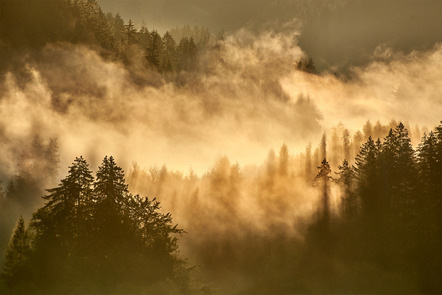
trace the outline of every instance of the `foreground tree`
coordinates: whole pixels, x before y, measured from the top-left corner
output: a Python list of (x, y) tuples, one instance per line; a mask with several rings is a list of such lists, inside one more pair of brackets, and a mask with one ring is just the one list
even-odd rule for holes
[[(30, 230), (34, 235), (30, 239), (21, 217), (11, 240), (2, 276), (11, 292), (32, 293), (83, 293), (95, 290), (99, 293), (107, 293), (123, 285), (148, 287), (157, 282), (169, 280), (180, 288), (187, 288), (186, 280), (180, 275), (189, 272), (184, 262), (177, 258), (176, 253), (178, 246), (177, 236), (184, 232), (172, 223), (171, 213), (161, 213), (158, 201), (131, 195), (126, 184), (123, 170), (115, 164), (113, 157), (105, 157), (98, 170), (95, 182), (86, 160), (81, 157), (76, 158), (67, 175), (57, 187), (47, 190), (48, 194), (43, 197), (47, 203), (33, 215)], [(124, 292), (135, 293), (140, 292), (126, 287)]]
[(84, 247), (91, 235), (90, 230), (92, 213), (91, 208), (93, 203), (92, 196), (92, 189), (93, 177), (86, 161), (81, 157), (75, 159), (74, 163), (69, 169), (68, 176), (62, 180), (60, 184), (55, 188), (46, 190), (50, 193), (42, 198), (46, 200), (45, 205), (34, 214), (32, 222), (33, 227), (36, 231), (36, 236), (35, 243), (41, 243), (38, 247), (43, 248), (47, 246), (46, 242), (56, 247), (59, 251), (63, 251), (68, 256), (72, 255), (71, 251), (80, 247)]

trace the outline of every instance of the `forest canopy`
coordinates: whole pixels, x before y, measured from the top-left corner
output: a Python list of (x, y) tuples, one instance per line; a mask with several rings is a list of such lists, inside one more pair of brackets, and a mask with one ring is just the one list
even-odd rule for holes
[[(278, 292), (380, 292), (384, 290), (403, 293), (436, 293), (440, 291), (441, 233), (442, 124), (424, 136), (415, 151), (412, 147), (407, 128), (400, 122), (394, 129), (390, 129), (382, 141), (370, 136), (361, 146), (355, 159), (344, 159), (334, 173), (326, 157), (327, 143), (325, 136), (315, 154), (324, 160), (313, 170), (315, 161), (309, 152), (293, 159), (284, 144), (277, 155), (270, 153), (266, 165), (255, 173), (248, 173), (237, 165), (232, 165), (227, 158), (220, 159), (212, 170), (200, 178), (195, 175), (183, 176), (165, 168), (145, 174), (136, 168), (129, 173), (129, 180), (140, 190), (158, 195), (186, 225), (190, 233), (200, 233), (185, 242), (203, 271), (219, 285), (232, 270), (255, 280), (240, 291), (250, 294), (270, 292), (276, 283)], [(166, 293), (172, 289), (180, 294), (212, 292), (200, 281), (196, 286), (191, 280), (193, 271), (178, 254), (178, 237), (185, 232), (173, 224), (171, 213), (162, 213), (159, 201), (130, 193), (122, 170), (110, 156), (104, 158), (94, 177), (85, 159), (79, 156), (69, 168), (68, 175), (55, 187), (47, 190), (44, 205), (34, 212), (28, 226), (20, 216), (10, 241), (3, 264), (2, 279), (4, 290), (29, 293), (65, 292), (143, 292), (148, 289)], [(316, 210), (300, 218), (292, 215), (293, 198), (300, 198), (296, 187), (310, 186), (317, 196)], [(267, 226), (279, 228), (278, 233), (270, 234), (249, 222), (264, 213), (270, 215)], [(240, 216), (244, 200), (254, 209), (249, 216)], [(294, 225), (303, 233), (304, 239), (292, 234)], [(177, 187), (186, 187), (177, 200)], [(228, 286), (221, 286), (221, 292), (233, 292)], [(326, 280), (330, 275), (337, 279), (333, 283)], [(368, 283), (374, 279), (379, 283), (369, 287)], [(304, 163), (305, 169), (299, 170), (297, 163)], [(343, 150), (349, 140), (343, 137)], [(278, 216), (287, 220), (278, 224)], [(228, 234), (219, 228), (220, 223), (224, 226)], [(267, 258), (266, 251), (272, 251), (272, 256)], [(321, 282), (323, 289), (313, 282)]]
[(175, 255), (178, 247), (176, 235), (182, 234), (183, 230), (172, 224), (172, 215), (159, 212), (161, 204), (155, 199), (150, 199), (130, 194), (121, 168), (116, 165), (113, 157), (105, 157), (94, 178), (85, 159), (79, 156), (69, 168), (68, 174), (57, 187), (49, 189), (44, 197), (45, 204), (34, 213), (29, 225), (25, 227), (24, 219), (20, 217), (11, 239), (4, 261), (2, 280), (6, 287), (16, 292), (39, 294), (55, 293), (102, 292), (113, 292), (124, 284), (148, 286), (163, 280), (168, 280), (182, 291), (187, 287), (183, 279), (186, 269), (185, 264)]

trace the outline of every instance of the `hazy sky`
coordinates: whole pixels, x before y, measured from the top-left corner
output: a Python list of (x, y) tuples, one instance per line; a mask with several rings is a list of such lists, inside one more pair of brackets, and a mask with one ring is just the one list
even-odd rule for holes
[(303, 25), (300, 42), (301, 46), (321, 68), (334, 65), (361, 64), (370, 59), (375, 49), (380, 45), (407, 52), (431, 48), (436, 43), (442, 41), (442, 0), (234, 0), (98, 0), (104, 11), (119, 12), (126, 21), (130, 17), (137, 23), (163, 31), (174, 26), (188, 24), (208, 27), (214, 32), (235, 30), (245, 26), (251, 27), (269, 24), (281, 23), (294, 18), (300, 19)]

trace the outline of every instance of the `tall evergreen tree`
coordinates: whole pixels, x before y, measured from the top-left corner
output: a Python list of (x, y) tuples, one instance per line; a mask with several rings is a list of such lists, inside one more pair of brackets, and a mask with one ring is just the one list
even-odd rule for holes
[(126, 38), (128, 45), (134, 44), (137, 43), (138, 39), (138, 33), (131, 19), (130, 18), (128, 24), (124, 26), (125, 28)]
[(164, 51), (161, 64), (162, 71), (166, 72), (170, 72), (174, 70), (176, 67), (176, 43), (174, 39), (172, 37), (169, 32), (166, 32), (163, 37)]
[(99, 167), (96, 175), (96, 179), (93, 186), (94, 198), (94, 216), (93, 223), (94, 235), (92, 243), (94, 244), (95, 256), (101, 261), (105, 262), (104, 268), (106, 268), (109, 275), (114, 277), (118, 275), (124, 257), (123, 253), (129, 251), (132, 243), (131, 222), (129, 214), (129, 208), (130, 194), (124, 176), (124, 172), (121, 167), (117, 166), (113, 157), (106, 156)]
[(313, 181), (314, 184), (318, 183), (321, 184), (322, 188), (322, 194), (321, 207), (320, 218), (325, 219), (323, 220), (328, 221), (330, 217), (330, 210), (329, 189), (329, 185), (332, 178), (330, 175), (331, 173), (331, 169), (329, 164), (325, 158), (324, 158), (319, 167), (318, 166), (319, 171), (314, 180)]
[(161, 37), (158, 33), (157, 31), (152, 31), (150, 34), (150, 42), (147, 49), (146, 56), (147, 61), (149, 66), (153, 69), (156, 70), (160, 70), (161, 68), (161, 63), (163, 55), (163, 51), (164, 47), (163, 41)]
[(440, 125), (436, 131), (424, 136), (418, 147), (417, 152), (418, 190), (416, 203), (418, 228), (416, 236), (419, 242), (416, 253), (418, 270), (422, 287), (425, 293), (438, 293), (442, 291), (442, 287), (440, 283), (440, 278), (442, 274), (442, 252), (439, 247), (442, 243), (442, 219), (441, 215), (442, 209), (442, 154), (440, 154), (441, 140), (440, 133), (442, 125)]
[(185, 37), (180, 40), (177, 50), (178, 52), (178, 70), (190, 71), (195, 69), (196, 65), (196, 61), (197, 53), (198, 50), (193, 38), (191, 37), (189, 38)]
[(355, 160), (355, 165), (354, 169), (355, 173), (355, 178), (362, 204), (363, 212), (369, 215), (378, 215), (379, 205), (380, 202), (377, 190), (378, 186), (377, 184), (378, 178), (378, 155), (379, 151), (377, 146), (371, 137), (369, 137), (366, 143), (363, 144)]
[(29, 258), (30, 250), (30, 238), (28, 233), (25, 227), (24, 219), (20, 216), (15, 229), (11, 237), (7, 251), (5, 257), (2, 271), (0, 276), (1, 280), (9, 286), (24, 283), (26, 280), (26, 263)]
[(346, 218), (350, 217), (355, 216), (358, 211), (359, 207), (357, 197), (353, 192), (354, 172), (351, 166), (349, 165), (347, 160), (344, 160), (342, 164), (338, 168), (339, 171), (337, 172), (338, 178), (336, 181), (340, 184), (343, 189), (342, 204), (342, 212)]
[(70, 256), (74, 250), (78, 250), (77, 247), (84, 247), (90, 237), (90, 230), (92, 214), (91, 210), (93, 203), (92, 189), (93, 177), (87, 163), (83, 157), (76, 158), (69, 170), (67, 178), (66, 176), (57, 187), (47, 190), (49, 194), (42, 198), (46, 200), (46, 204), (34, 214), (32, 224), (36, 231), (36, 243), (49, 243), (63, 252), (63, 255)]

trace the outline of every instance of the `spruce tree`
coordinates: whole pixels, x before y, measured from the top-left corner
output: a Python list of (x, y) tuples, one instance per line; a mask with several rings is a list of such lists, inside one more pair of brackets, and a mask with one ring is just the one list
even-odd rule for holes
[(378, 154), (379, 152), (377, 146), (370, 136), (365, 144), (362, 145), (358, 154), (355, 160), (355, 165), (354, 169), (356, 182), (358, 190), (362, 203), (362, 209), (365, 215), (374, 217), (374, 215), (378, 215), (379, 205), (380, 202), (377, 190), (378, 188)]
[(176, 43), (174, 39), (172, 37), (169, 32), (166, 32), (162, 38), (164, 46), (164, 53), (162, 59), (161, 65), (162, 71), (167, 72), (171, 72), (175, 69), (176, 65)]
[(342, 212), (346, 218), (357, 215), (358, 206), (356, 196), (353, 192), (354, 172), (351, 166), (349, 165), (347, 160), (343, 160), (343, 162), (338, 168), (339, 171), (335, 173), (338, 175), (337, 183), (340, 184), (343, 190), (342, 207), (341, 205)]
[(331, 169), (329, 164), (325, 158), (324, 158), (319, 167), (318, 166), (319, 171), (314, 180), (313, 179), (313, 184), (317, 184), (317, 183), (321, 184), (322, 188), (322, 194), (321, 207), (320, 218), (326, 220), (324, 221), (328, 221), (330, 216), (330, 211), (329, 188), (329, 184), (332, 179), (333, 178), (329, 175), (331, 174)]
[(30, 238), (28, 233), (25, 227), (24, 219), (20, 216), (17, 223), (16, 227), (11, 237), (5, 257), (3, 264), (3, 268), (0, 277), (1, 279), (6, 285), (11, 286), (24, 283), (26, 282), (26, 263), (29, 258), (30, 250)]
[(72, 251), (78, 251), (79, 247), (86, 248), (86, 244), (91, 234), (90, 229), (92, 214), (91, 210), (93, 202), (92, 189), (93, 177), (87, 163), (82, 156), (75, 159), (72, 165), (69, 169), (68, 176), (62, 180), (57, 187), (46, 190), (49, 194), (43, 197), (46, 201), (45, 205), (34, 214), (32, 222), (32, 226), (36, 231), (36, 243), (43, 243), (38, 247), (43, 248), (46, 243), (50, 243), (52, 247), (56, 248), (64, 256), (69, 256), (73, 255)]
[(131, 233), (132, 224), (129, 215), (129, 206), (130, 194), (124, 176), (124, 172), (121, 167), (117, 166), (113, 157), (105, 157), (97, 171), (93, 189), (94, 195), (94, 204), (93, 209), (94, 213), (93, 220), (93, 224), (94, 236), (92, 241), (96, 259), (101, 262), (105, 272), (110, 276), (108, 280), (115, 280), (123, 269), (120, 265), (124, 265), (125, 253), (129, 253), (133, 241)]
[(416, 203), (418, 228), (416, 236), (419, 242), (419, 246), (416, 250), (417, 265), (419, 272), (419, 277), (424, 293), (440, 293), (442, 289), (440, 282), (440, 278), (442, 274), (442, 253), (440, 249), (442, 242), (442, 219), (441, 215), (442, 209), (442, 156), (440, 153), (441, 142), (442, 137), (440, 132), (442, 129), (440, 125), (436, 131), (424, 136), (417, 149), (418, 193), (416, 193), (418, 198)]

